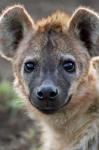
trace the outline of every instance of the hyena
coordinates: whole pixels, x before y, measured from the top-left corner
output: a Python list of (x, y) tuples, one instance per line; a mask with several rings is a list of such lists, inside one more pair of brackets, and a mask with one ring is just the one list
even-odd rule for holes
[(1, 55), (11, 61), (15, 79), (14, 85), (16, 89), (22, 98), (24, 105), (30, 113), (32, 117), (32, 113), (41, 123), (44, 133), (43, 137), (44, 145), (43, 150), (99, 150), (99, 75), (99, 57), (98, 59), (99, 51), (99, 17), (97, 13), (87, 8), (80, 7), (74, 12), (72, 16), (67, 15), (65, 12), (58, 11), (47, 17), (42, 19), (35, 22), (33, 20), (23, 6), (19, 5), (15, 5), (10, 7), (3, 11), (0, 18), (0, 47)]

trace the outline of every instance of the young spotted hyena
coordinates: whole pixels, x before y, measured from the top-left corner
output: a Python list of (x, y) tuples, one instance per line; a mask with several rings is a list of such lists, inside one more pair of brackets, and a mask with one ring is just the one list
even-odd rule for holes
[(16, 89), (20, 94), (23, 100), (24, 105), (26, 106), (29, 112), (34, 114), (37, 119), (41, 121), (41, 123), (44, 128), (44, 139), (45, 143), (43, 149), (44, 150), (99, 150), (99, 82), (99, 58), (97, 57), (99, 53), (99, 19), (98, 15), (94, 12), (88, 9), (84, 8), (78, 8), (70, 18), (67, 14), (61, 12), (57, 12), (46, 18), (39, 21), (35, 23), (33, 21), (23, 6), (16, 5), (11, 7), (10, 7), (3, 12), (0, 19), (0, 48), (2, 56), (6, 58), (12, 62), (15, 80), (15, 85)]

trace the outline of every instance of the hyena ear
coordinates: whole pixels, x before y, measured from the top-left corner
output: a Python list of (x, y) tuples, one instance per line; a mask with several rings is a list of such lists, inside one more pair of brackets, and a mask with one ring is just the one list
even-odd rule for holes
[[(99, 94), (99, 56), (95, 56), (97, 57), (92, 57), (91, 62), (90, 60), (89, 74), (89, 79), (91, 80), (93, 76), (94, 81), (93, 79), (94, 83), (94, 85), (95, 85), (98, 92), (98, 96)], [(96, 85), (95, 83), (96, 81)], [(91, 78), (90, 79), (90, 77), (91, 77)]]
[(28, 34), (29, 33), (32, 31), (33, 25), (33, 21), (29, 15), (28, 14), (24, 7), (20, 5), (14, 5), (14, 6), (7, 8), (2, 14), (0, 18), (0, 49), (1, 55), (2, 55), (7, 58), (7, 59), (12, 60), (12, 59), (14, 56), (20, 43)]
[(99, 17), (97, 13), (89, 9), (82, 7), (81, 7), (76, 10), (71, 18), (71, 19), (69, 23), (69, 31), (73, 33), (78, 39), (79, 40), (80, 38), (80, 40), (84, 45), (87, 49), (88, 51), (91, 56), (95, 56), (99, 55), (99, 43), (98, 45), (99, 41)]

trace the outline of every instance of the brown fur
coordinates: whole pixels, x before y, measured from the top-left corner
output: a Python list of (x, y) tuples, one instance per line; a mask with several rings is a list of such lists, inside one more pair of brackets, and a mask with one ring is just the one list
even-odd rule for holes
[[(35, 117), (39, 119), (44, 130), (43, 140), (44, 142), (44, 146), (43, 150), (99, 150), (99, 84), (99, 57), (94, 57), (99, 54), (97, 47), (98, 47), (99, 29), (99, 19), (98, 14), (86, 8), (80, 8), (76, 10), (74, 14), (70, 17), (66, 14), (62, 12), (57, 12), (47, 18), (41, 20), (36, 23), (33, 22), (31, 18), (23, 7), (19, 5), (15, 5), (5, 10), (1, 16), (0, 23), (0, 47), (2, 55), (8, 59), (12, 60), (13, 69), (15, 80), (14, 84), (17, 91), (22, 98), (24, 105), (27, 109), (31, 117)], [(76, 76), (73, 81), (68, 93), (73, 95), (69, 103), (62, 108), (53, 115), (48, 115), (44, 114), (39, 111), (30, 103), (29, 98), (29, 86), (28, 88), (27, 83), (30, 77), (24, 76), (23, 69), (24, 62), (28, 59), (33, 59), (43, 60), (43, 56), (41, 55), (45, 49), (47, 45), (47, 53), (52, 54), (53, 59), (49, 60), (49, 64), (53, 73), (53, 63), (58, 64), (57, 56), (61, 53), (64, 55), (69, 55), (75, 58), (77, 65), (77, 71)], [(50, 44), (48, 45), (48, 37), (50, 37)], [(46, 51), (43, 53), (48, 57), (45, 53)]]

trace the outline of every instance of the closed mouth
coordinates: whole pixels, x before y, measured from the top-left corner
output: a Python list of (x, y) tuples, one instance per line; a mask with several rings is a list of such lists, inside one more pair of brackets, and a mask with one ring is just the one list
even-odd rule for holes
[(72, 95), (70, 95), (64, 104), (58, 107), (48, 107), (42, 108), (38, 106), (38, 105), (34, 103), (30, 100), (31, 104), (35, 106), (38, 110), (45, 114), (46, 114), (50, 115), (55, 113), (60, 110), (67, 105), (68, 105), (68, 104), (70, 101), (72, 97)]
[(44, 109), (39, 109), (42, 113), (47, 114), (52, 114), (56, 112), (57, 110), (58, 109), (50, 108), (49, 107)]
[(72, 93), (68, 98), (67, 103), (66, 101), (65, 105), (69, 105), (68, 104), (70, 101), (72, 97)]
[(47, 114), (52, 114), (56, 112), (65, 106), (68, 105), (68, 104), (70, 101), (72, 97), (72, 95), (70, 95), (66, 103), (60, 107), (58, 108), (53, 108), (47, 107), (43, 109), (39, 109), (42, 113)]

